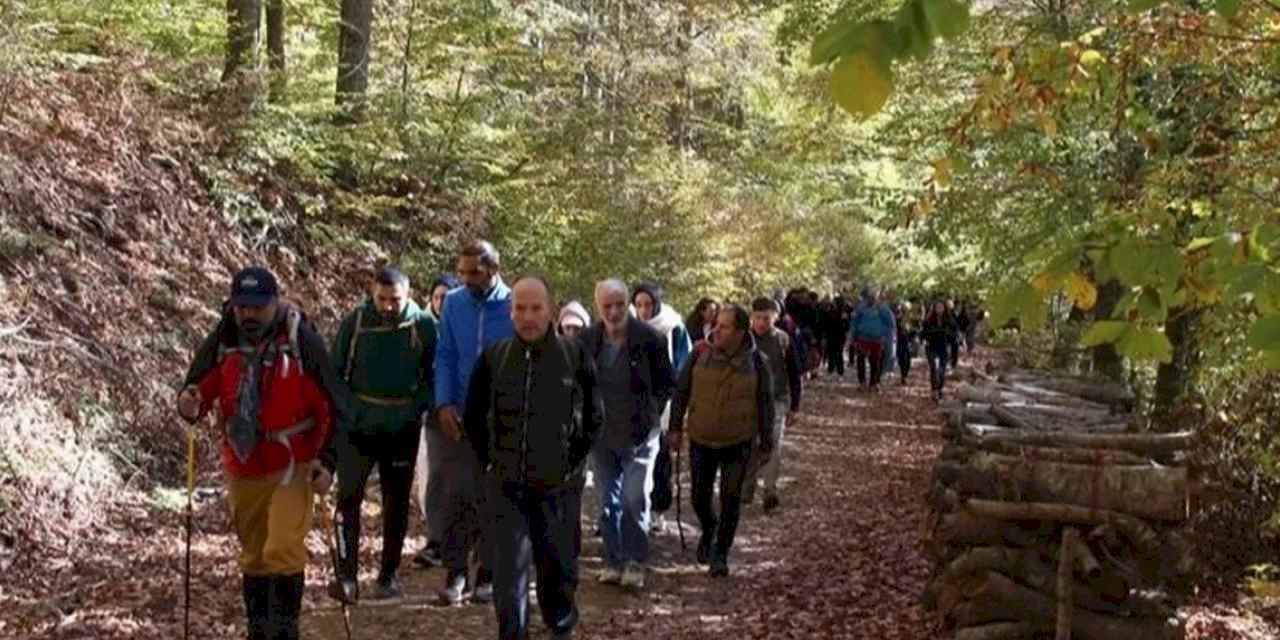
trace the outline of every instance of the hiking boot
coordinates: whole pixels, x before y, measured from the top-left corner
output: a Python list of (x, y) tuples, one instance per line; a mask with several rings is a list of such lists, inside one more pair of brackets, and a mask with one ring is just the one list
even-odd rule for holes
[(617, 585), (621, 584), (623, 576), (623, 570), (612, 566), (607, 566), (602, 569), (597, 578), (597, 581), (602, 584), (613, 585)]
[(394, 576), (379, 577), (375, 584), (369, 599), (377, 601), (390, 601), (403, 599), (404, 595), (402, 587), (398, 579)]
[(482, 582), (477, 576), (476, 583), (476, 588), (471, 590), (471, 604), (493, 604), (493, 577), (489, 577)]
[(358, 583), (353, 579), (341, 578), (337, 578), (330, 582), (328, 589), (328, 595), (332, 598), (348, 605), (353, 605), (357, 603), (358, 599)]
[(629, 589), (640, 590), (645, 587), (646, 579), (646, 571), (644, 567), (637, 563), (632, 562), (627, 564), (621, 575), (620, 583), (622, 587)]
[(451, 571), (447, 577), (444, 586), (437, 594), (438, 602), (444, 606), (455, 606), (460, 605), (464, 602), (467, 579), (465, 573), (460, 572), (456, 573)]
[(413, 566), (424, 569), (442, 566), (443, 562), (440, 543), (436, 542), (430, 542), (411, 559)]
[(764, 513), (770, 513), (776, 510), (780, 505), (779, 499), (776, 494), (770, 493), (764, 497), (762, 506)]
[(696, 559), (698, 564), (705, 565), (709, 563), (714, 535), (714, 530), (709, 531), (703, 531), (700, 537), (696, 552)]
[(711, 577), (727, 577), (729, 574), (729, 568), (727, 559), (724, 555), (718, 554), (710, 561), (710, 566), (709, 573)]
[(666, 519), (665, 514), (656, 511), (651, 513), (650, 528), (650, 532), (656, 534), (665, 533), (666, 525)]

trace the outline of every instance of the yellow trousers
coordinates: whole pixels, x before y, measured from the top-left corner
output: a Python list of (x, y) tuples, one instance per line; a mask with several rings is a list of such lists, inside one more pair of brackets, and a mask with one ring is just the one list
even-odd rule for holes
[(307, 473), (295, 473), (290, 483), (282, 486), (279, 482), (283, 476), (282, 472), (264, 477), (240, 477), (228, 474), (226, 478), (232, 521), (241, 545), (240, 564), (243, 574), (251, 576), (287, 575), (302, 573), (306, 567), (308, 556), (305, 544), (305, 537), (311, 526), (313, 493)]

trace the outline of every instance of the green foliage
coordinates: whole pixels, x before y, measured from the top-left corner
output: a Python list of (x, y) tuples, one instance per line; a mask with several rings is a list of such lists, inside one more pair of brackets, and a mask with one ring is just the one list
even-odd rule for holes
[(893, 89), (892, 61), (909, 59), (924, 60), (932, 51), (938, 38), (956, 38), (966, 31), (969, 19), (969, 6), (957, 0), (907, 0), (899, 9), (892, 20), (878, 19), (866, 21), (850, 18), (834, 22), (813, 41), (809, 58), (811, 66), (837, 61), (831, 77), (831, 92), (838, 105), (853, 115), (865, 118), (875, 114), (882, 109)]

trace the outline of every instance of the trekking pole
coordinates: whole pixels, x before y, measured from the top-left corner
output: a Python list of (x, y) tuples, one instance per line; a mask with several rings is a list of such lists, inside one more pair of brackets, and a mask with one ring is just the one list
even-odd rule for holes
[(687, 545), (682, 520), (682, 496), (681, 469), (681, 456), (680, 452), (683, 447), (677, 447), (674, 453), (676, 494), (676, 516), (677, 524), (682, 550), (687, 552)]
[[(337, 548), (337, 530), (334, 518), (327, 508), (322, 497), (318, 497), (322, 521), (322, 525), (328, 532), (326, 536), (334, 572), (335, 578), (340, 575), (339, 560)], [(352, 633), (350, 621), (350, 612), (345, 599), (339, 599), (342, 615), (346, 640), (352, 640)]]
[(190, 623), (191, 605), (191, 545), (193, 525), (193, 498), (195, 483), (195, 427), (190, 425), (187, 431), (187, 496), (185, 534), (185, 564), (184, 587), (184, 639), (189, 640), (191, 627)]

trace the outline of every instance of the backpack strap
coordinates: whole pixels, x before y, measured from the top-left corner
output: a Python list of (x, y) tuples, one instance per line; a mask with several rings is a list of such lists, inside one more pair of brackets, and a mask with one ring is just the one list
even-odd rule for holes
[(363, 321), (363, 306), (357, 309), (354, 328), (352, 332), (348, 349), (346, 365), (344, 373), (344, 381), (349, 384), (353, 373), (356, 351), (356, 346), (362, 329)]

